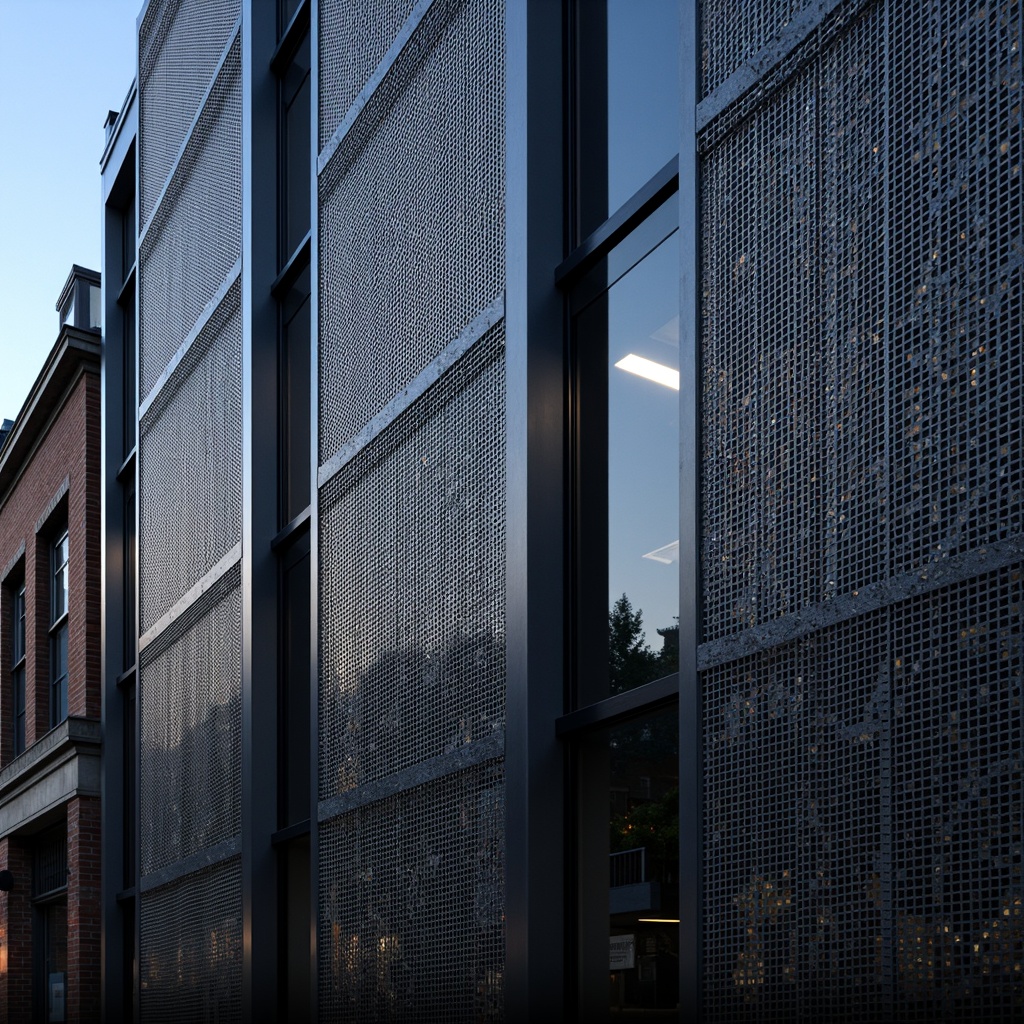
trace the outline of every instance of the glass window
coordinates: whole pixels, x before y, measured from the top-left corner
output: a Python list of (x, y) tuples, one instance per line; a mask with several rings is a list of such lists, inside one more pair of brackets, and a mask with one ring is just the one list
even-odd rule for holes
[(281, 564), (282, 640), (280, 675), (280, 763), (281, 791), (279, 820), (282, 828), (310, 818), (310, 558), (309, 537), (307, 533), (287, 554)]
[(580, 1018), (593, 1021), (610, 1019), (677, 1020), (679, 963), (679, 833), (678, 708), (674, 705), (631, 722), (596, 733), (579, 742), (579, 771), (585, 787), (580, 800), (579, 877)]
[(280, 481), (282, 525), (291, 521), (310, 504), (310, 274), (308, 266), (303, 272), (282, 308), (280, 376), (280, 408), (279, 421), (281, 457)]
[(282, 178), (280, 195), (282, 227), (281, 238), (281, 264), (289, 259), (309, 230), (310, 222), (310, 168), (311, 164), (310, 107), (310, 71), (311, 61), (310, 38), (307, 32), (281, 81)]
[(75, 321), (74, 316), (75, 305), (73, 296), (65, 306), (61, 313), (60, 322), (62, 326), (65, 325), (74, 326)]
[(101, 288), (97, 285), (90, 285), (89, 289), (90, 303), (89, 327), (95, 329), (102, 329), (102, 305)]
[(26, 740), (25, 733), (26, 711), (25, 675), (26, 659), (25, 628), (25, 586), (23, 582), (14, 590), (12, 606), (12, 709), (13, 731), (13, 754), (16, 756), (25, 750)]
[(52, 561), (53, 569), (51, 599), (52, 621), (50, 640), (51, 668), (50, 725), (55, 726), (67, 718), (68, 711), (68, 534), (65, 530), (52, 547)]
[(674, 232), (576, 314), (574, 322), (578, 393), (577, 589), (578, 607), (578, 642), (577, 702), (582, 706), (662, 677), (678, 670), (679, 432), (678, 247)]
[(679, 151), (679, 0), (578, 0), (578, 94), (577, 98), (579, 238), (589, 235)]

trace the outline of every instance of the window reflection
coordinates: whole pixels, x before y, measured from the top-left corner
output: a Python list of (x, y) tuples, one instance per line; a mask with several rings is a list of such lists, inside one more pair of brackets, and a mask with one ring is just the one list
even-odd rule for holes
[[(579, 467), (578, 516), (581, 544), (579, 552), (579, 654), (578, 703), (585, 704), (666, 676), (678, 668), (679, 444), (678, 246), (675, 232), (576, 316), (576, 329), (579, 399)], [(606, 648), (600, 633), (607, 621), (609, 632)], [(606, 546), (607, 560), (599, 556), (600, 547)]]

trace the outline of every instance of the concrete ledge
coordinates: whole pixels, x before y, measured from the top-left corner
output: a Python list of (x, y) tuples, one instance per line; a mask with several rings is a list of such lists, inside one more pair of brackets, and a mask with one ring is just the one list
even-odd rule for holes
[(68, 718), (41, 738), (0, 772), (0, 838), (12, 833), (78, 795), (100, 796), (100, 778), (101, 723), (97, 720), (84, 718)]

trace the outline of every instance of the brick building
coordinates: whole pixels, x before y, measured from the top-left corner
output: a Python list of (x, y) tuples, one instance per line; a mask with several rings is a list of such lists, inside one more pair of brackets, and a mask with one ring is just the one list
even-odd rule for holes
[(10, 870), (14, 887), (0, 894), (0, 1020), (84, 1021), (99, 1017), (100, 785), (100, 627), (99, 531), (100, 401), (99, 274), (74, 266), (59, 299), (60, 332), (27, 399), (0, 448), (0, 869)]

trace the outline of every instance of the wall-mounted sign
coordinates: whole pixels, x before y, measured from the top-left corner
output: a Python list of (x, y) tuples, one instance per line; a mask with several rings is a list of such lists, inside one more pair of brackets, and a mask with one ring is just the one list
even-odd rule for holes
[(635, 937), (632, 933), (631, 934), (610, 936), (610, 971), (616, 971), (630, 969), (635, 966)]

